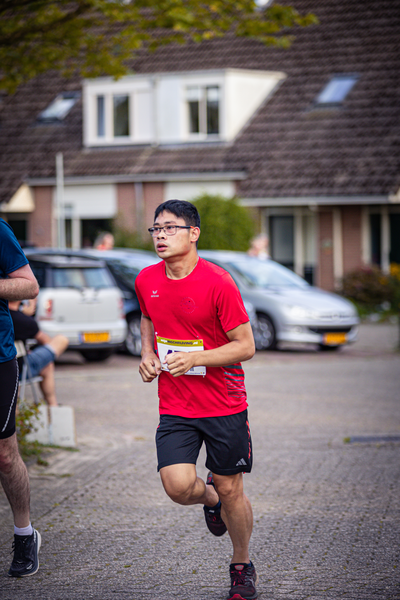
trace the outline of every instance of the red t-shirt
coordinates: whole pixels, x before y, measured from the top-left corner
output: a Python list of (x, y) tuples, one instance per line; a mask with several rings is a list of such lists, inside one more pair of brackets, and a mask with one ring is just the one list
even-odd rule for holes
[[(231, 330), (249, 321), (240, 293), (232, 278), (225, 270), (199, 257), (198, 263), (192, 273), (180, 280), (169, 279), (166, 275), (164, 261), (143, 269), (138, 276), (135, 285), (142, 313), (152, 321), (155, 333), (155, 347), (157, 350), (157, 336), (170, 340), (202, 340), (205, 350), (216, 348), (230, 342), (225, 332)], [(192, 418), (222, 416), (239, 413), (247, 408), (247, 399), (244, 381), (244, 373), (240, 363), (223, 367), (207, 367), (205, 376), (199, 375), (183, 375), (174, 379), (168, 371), (162, 371), (159, 377), (159, 391), (160, 413)]]

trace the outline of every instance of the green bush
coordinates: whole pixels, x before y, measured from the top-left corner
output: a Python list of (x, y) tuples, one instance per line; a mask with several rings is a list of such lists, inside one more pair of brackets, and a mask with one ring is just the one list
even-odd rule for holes
[(355, 302), (363, 311), (370, 312), (382, 310), (382, 306), (387, 308), (391, 313), (398, 313), (400, 310), (400, 266), (392, 263), (389, 275), (384, 273), (376, 266), (362, 267), (351, 272), (344, 276), (342, 283), (342, 294), (346, 297)]
[(201, 220), (201, 233), (198, 245), (200, 249), (232, 250), (241, 251), (246, 251), (249, 247), (251, 238), (254, 236), (254, 223), (247, 209), (239, 205), (236, 198), (227, 199), (220, 195), (204, 194), (192, 200), (199, 212)]
[(24, 403), (26, 402), (19, 401), (18, 408), (16, 415), (16, 428), (19, 450), (24, 461), (28, 460), (31, 457), (35, 457), (38, 464), (47, 465), (46, 461), (42, 458), (43, 446), (37, 442), (28, 442), (27, 439), (28, 434), (36, 430), (39, 422), (39, 405)]

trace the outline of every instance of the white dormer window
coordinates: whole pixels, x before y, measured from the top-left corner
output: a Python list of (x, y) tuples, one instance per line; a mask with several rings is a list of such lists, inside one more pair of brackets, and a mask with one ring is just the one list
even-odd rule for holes
[(84, 124), (85, 146), (97, 146), (151, 143), (154, 138), (154, 99), (152, 81), (148, 78), (124, 78), (124, 80), (116, 81), (105, 79), (84, 82)]
[(89, 146), (98, 146), (148, 144), (175, 144), (230, 141), (240, 132), (261, 105), (285, 77), (284, 73), (236, 69), (166, 73), (128, 76), (116, 81), (110, 78), (102, 78), (84, 81), (84, 145)]
[(203, 136), (218, 135), (220, 132), (220, 87), (215, 85), (202, 87), (198, 86), (188, 86), (186, 93), (188, 109), (188, 126), (189, 134), (199, 134)]

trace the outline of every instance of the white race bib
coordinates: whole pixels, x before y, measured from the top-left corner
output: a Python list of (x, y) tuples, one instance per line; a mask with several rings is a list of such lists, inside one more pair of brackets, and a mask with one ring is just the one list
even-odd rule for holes
[[(192, 340), (180, 340), (168, 339), (157, 335), (156, 337), (159, 360), (160, 360), (162, 366), (162, 370), (169, 371), (167, 364), (163, 364), (167, 355), (173, 352), (181, 352), (204, 351), (204, 345), (203, 340), (198, 339)], [(206, 366), (196, 366), (198, 367), (193, 367), (184, 375), (199, 375), (206, 376)]]

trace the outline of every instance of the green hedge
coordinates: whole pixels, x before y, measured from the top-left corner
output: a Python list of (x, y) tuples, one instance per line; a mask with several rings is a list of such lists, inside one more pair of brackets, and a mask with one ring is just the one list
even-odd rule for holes
[(236, 198), (228, 199), (220, 195), (204, 194), (192, 200), (199, 212), (201, 220), (201, 233), (198, 245), (199, 249), (231, 250), (242, 251), (247, 251), (250, 245), (250, 241), (254, 234), (254, 223), (247, 209), (239, 204)]
[(352, 300), (363, 308), (368, 311), (381, 311), (383, 305), (391, 312), (396, 314), (400, 312), (400, 265), (392, 264), (390, 269), (390, 273), (386, 274), (379, 268), (375, 266), (368, 266), (357, 269), (345, 275), (342, 282), (342, 294), (346, 297)]

